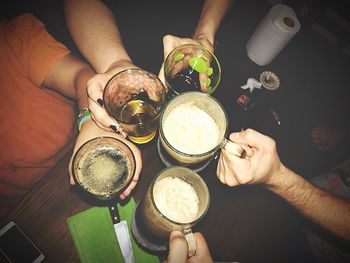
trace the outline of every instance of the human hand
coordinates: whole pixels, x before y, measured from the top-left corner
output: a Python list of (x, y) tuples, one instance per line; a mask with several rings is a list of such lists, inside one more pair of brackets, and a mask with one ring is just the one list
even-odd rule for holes
[[(167, 35), (163, 37), (163, 53), (164, 59), (159, 73), (159, 77), (166, 86), (166, 84), (164, 72), (164, 63), (167, 57), (173, 49), (181, 45), (188, 44), (200, 45), (209, 51), (212, 52), (214, 51), (213, 43), (211, 43), (208, 39), (203, 37), (195, 38), (180, 38), (175, 36), (169, 35)], [(199, 76), (202, 90), (205, 91), (207, 90), (206, 84), (207, 78), (208, 78), (206, 74), (201, 73)], [(180, 69), (174, 69), (175, 73), (177, 71), (181, 71), (182, 68), (180, 63), (178, 63), (178, 68)], [(187, 64), (189, 58), (184, 57), (183, 62)], [(209, 65), (209, 61), (205, 61), (208, 63)]]
[(234, 186), (242, 184), (247, 184), (262, 183), (269, 185), (272, 181), (282, 165), (277, 152), (275, 141), (271, 138), (251, 129), (248, 129), (242, 132), (232, 133), (229, 137), (232, 142), (240, 144), (244, 147), (249, 146), (251, 153), (245, 158), (240, 158), (235, 155), (231, 154), (224, 147), (220, 153), (220, 157), (217, 168), (217, 176), (222, 183), (230, 186)]
[(211, 257), (209, 249), (205, 240), (202, 234), (198, 232), (193, 234), (196, 241), (196, 253), (192, 257), (188, 258), (188, 245), (186, 239), (180, 231), (174, 231), (170, 233), (169, 244), (169, 253), (167, 259), (162, 263), (212, 263), (213, 261)]
[(82, 126), (81, 130), (77, 137), (74, 148), (73, 153), (70, 160), (69, 167), (69, 172), (70, 178), (69, 180), (71, 185), (76, 185), (72, 173), (72, 166), (73, 158), (78, 149), (86, 142), (94, 138), (103, 136), (114, 137), (128, 145), (133, 153), (135, 157), (136, 165), (135, 173), (133, 178), (130, 184), (123, 191), (119, 197), (122, 201), (128, 196), (135, 187), (138, 181), (142, 168), (142, 164), (141, 153), (139, 149), (132, 143), (122, 136), (112, 132), (104, 130), (98, 127), (94, 121), (90, 120), (84, 122)]
[(109, 115), (104, 107), (103, 94), (106, 85), (110, 78), (111, 78), (116, 74), (121, 71), (128, 68), (138, 68), (130, 61), (126, 60), (122, 60), (116, 62), (112, 64), (106, 72), (101, 74), (97, 74), (87, 82), (88, 103), (89, 109), (91, 113), (91, 117), (100, 128), (109, 131), (118, 132), (116, 133), (121, 134), (126, 138), (126, 133), (122, 131), (120, 124)]
[(164, 59), (168, 56), (171, 51), (178, 46), (186, 44), (192, 44), (199, 45), (205, 47), (208, 51), (213, 52), (214, 50), (213, 43), (212, 43), (207, 39), (203, 37), (197, 38), (181, 38), (171, 35), (167, 35), (163, 37), (163, 43)]

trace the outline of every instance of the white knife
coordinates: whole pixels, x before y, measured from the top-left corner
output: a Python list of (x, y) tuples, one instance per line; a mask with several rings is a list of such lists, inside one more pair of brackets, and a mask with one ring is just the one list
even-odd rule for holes
[(110, 213), (112, 217), (112, 220), (117, 238), (122, 254), (124, 258), (125, 263), (135, 263), (135, 261), (130, 236), (127, 223), (125, 220), (120, 221), (120, 216), (119, 218), (118, 210), (115, 206), (111, 205), (110, 204), (109, 209)]

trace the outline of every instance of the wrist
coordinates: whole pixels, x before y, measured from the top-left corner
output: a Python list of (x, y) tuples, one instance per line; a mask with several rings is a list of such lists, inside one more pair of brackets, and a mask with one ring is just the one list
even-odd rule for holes
[(109, 65), (109, 66), (106, 71), (106, 72), (111, 73), (116, 73), (122, 70), (129, 68), (134, 68), (135, 66), (131, 60), (129, 59), (122, 59), (118, 60)]
[(287, 192), (295, 185), (297, 179), (296, 174), (286, 167), (281, 163), (277, 169), (275, 171), (270, 178), (269, 182), (266, 185), (268, 189), (276, 193), (277, 194), (282, 195)]
[(207, 34), (203, 33), (195, 33), (192, 37), (192, 38), (197, 40), (208, 49), (210, 50), (208, 51), (214, 52), (214, 35)]
[(266, 186), (271, 190), (275, 189), (282, 186), (282, 185), (285, 180), (284, 176), (285, 177), (287, 176), (288, 172), (289, 169), (285, 167), (282, 163), (279, 163), (273, 170), (265, 183)]

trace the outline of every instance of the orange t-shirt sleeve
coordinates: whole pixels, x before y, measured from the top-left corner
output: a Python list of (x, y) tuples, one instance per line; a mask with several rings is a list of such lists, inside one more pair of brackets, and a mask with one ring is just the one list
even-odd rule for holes
[(14, 50), (16, 50), (18, 60), (20, 63), (24, 74), (28, 76), (28, 78), (32, 80), (35, 85), (40, 86), (44, 79), (48, 74), (49, 71), (58, 60), (70, 53), (70, 51), (61, 43), (56, 40), (47, 32), (44, 24), (34, 16), (31, 14), (27, 13), (12, 20), (8, 30), (12, 30), (12, 46)]

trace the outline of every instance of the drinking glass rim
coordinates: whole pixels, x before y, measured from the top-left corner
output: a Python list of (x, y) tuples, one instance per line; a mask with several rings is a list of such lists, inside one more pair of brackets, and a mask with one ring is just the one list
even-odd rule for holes
[[(133, 67), (131, 68), (124, 69), (114, 74), (107, 82), (104, 89), (103, 94), (103, 100), (106, 101), (105, 99), (105, 95), (107, 90), (107, 88), (111, 81), (113, 81), (116, 77), (129, 71), (136, 71), (143, 72), (158, 80), (162, 87), (163, 91), (162, 97), (163, 103), (160, 108), (156, 115), (150, 120), (148, 120), (142, 123), (148, 123), (158, 119), (166, 103), (166, 89), (163, 83), (159, 78), (159, 77), (151, 72), (135, 67)], [(110, 117), (116, 120), (117, 122), (122, 124), (131, 125), (130, 123), (124, 122), (122, 120), (116, 119), (113, 116), (107, 106), (107, 104), (105, 104), (105, 109)]]
[[(182, 48), (189, 47), (199, 48), (205, 52), (209, 53), (214, 59), (218, 67), (218, 72), (219, 72), (218, 76), (218, 80), (216, 84), (212, 89), (210, 94), (214, 93), (220, 83), (221, 79), (221, 65), (217, 57), (213, 52), (209, 50), (205, 47), (199, 44), (187, 43), (188, 44), (183, 44), (176, 47), (169, 53), (164, 62), (164, 77), (166, 81), (165, 74), (165, 66), (170, 58), (170, 56), (178, 50)], [(202, 92), (205, 93), (207, 92)]]
[(162, 122), (163, 124), (163, 116), (166, 109), (173, 101), (173, 99), (168, 102), (165, 106), (161, 113), (159, 120), (159, 131), (167, 146), (176, 153), (186, 157), (203, 157), (211, 153), (215, 152), (219, 149), (220, 149), (222, 145), (222, 141), (226, 136), (228, 128), (228, 119), (227, 114), (222, 105), (218, 100), (209, 94), (198, 91), (185, 91), (187, 92), (183, 92), (174, 98), (180, 97), (190, 93), (200, 94), (200, 96), (206, 96), (213, 100), (215, 102), (222, 108), (225, 117), (226, 123), (226, 128), (224, 132), (223, 139), (219, 142), (217, 146), (206, 152), (198, 154), (193, 154), (185, 153), (175, 148), (170, 144), (165, 135), (162, 128), (163, 127)]
[[(154, 206), (157, 212), (164, 218), (172, 223), (173, 223), (180, 226), (194, 225), (195, 224), (199, 221), (206, 215), (210, 205), (210, 193), (207, 185), (203, 179), (200, 175), (189, 168), (182, 166), (177, 165), (165, 168), (157, 173), (156, 177), (153, 180), (150, 186), (151, 199)], [(178, 168), (186, 170), (195, 175), (203, 184), (208, 197), (208, 204), (200, 217), (190, 222), (185, 223), (177, 222), (171, 219), (162, 213), (157, 206), (155, 201), (153, 195), (154, 186), (160, 175), (165, 172), (169, 170), (175, 169), (179, 169)]]
[[(104, 198), (109, 199), (115, 196), (126, 187), (130, 184), (135, 173), (136, 169), (136, 159), (134, 153), (128, 145), (122, 141), (114, 137), (108, 136), (99, 136), (91, 139), (82, 144), (78, 149), (74, 155), (73, 158), (71, 169), (73, 177), (77, 184), (86, 192), (98, 198)], [(111, 194), (103, 195), (101, 195), (95, 194), (87, 190), (79, 181), (75, 172), (74, 166), (76, 162), (76, 158), (79, 152), (88, 144), (94, 141), (101, 140), (104, 139), (110, 139), (118, 142), (124, 145), (131, 153), (132, 159), (127, 159), (132, 160), (133, 168), (132, 173), (131, 171), (131, 176), (125, 186), (123, 187), (119, 190)]]

